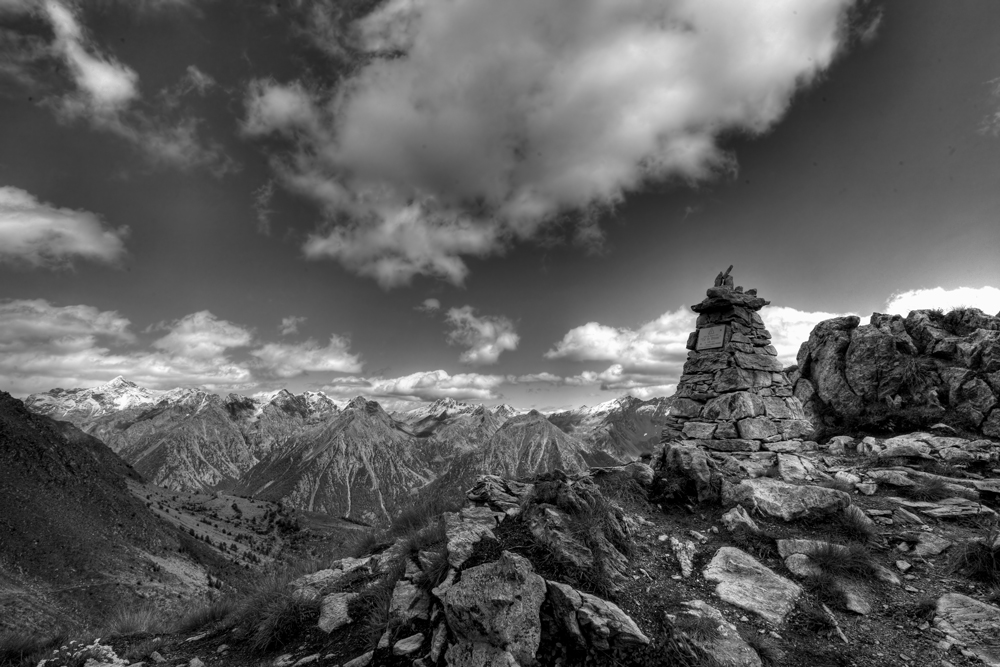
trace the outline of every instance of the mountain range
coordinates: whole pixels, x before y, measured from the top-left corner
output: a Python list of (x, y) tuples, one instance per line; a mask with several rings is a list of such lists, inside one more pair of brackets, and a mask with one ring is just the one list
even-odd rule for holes
[(489, 407), (444, 398), (412, 410), (388, 413), (376, 402), (360, 397), (340, 405), (319, 391), (295, 395), (285, 390), (250, 396), (231, 394), (224, 397), (198, 389), (149, 390), (120, 377), (102, 385), (85, 389), (56, 389), (27, 397), (24, 404), (33, 412), (68, 422), (103, 442), (147, 481), (178, 492), (229, 492), (374, 525), (386, 523), (415, 494), (445, 485), (462, 485), (484, 472), (519, 477), (558, 468), (579, 471), (590, 465), (611, 465), (650, 452), (658, 440), (671, 401), (664, 399), (641, 401), (630, 396), (587, 408), (544, 415), (534, 410), (525, 414), (508, 405)]

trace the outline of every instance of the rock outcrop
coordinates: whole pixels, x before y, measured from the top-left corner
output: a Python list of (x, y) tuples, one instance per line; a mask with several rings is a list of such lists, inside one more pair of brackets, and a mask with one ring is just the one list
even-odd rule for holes
[(857, 315), (835, 318), (818, 324), (800, 349), (796, 367), (789, 376), (794, 382), (794, 394), (804, 405), (806, 413), (831, 426), (850, 420), (876, 421), (894, 417), (905, 418), (912, 422), (944, 420), (990, 437), (1000, 438), (1000, 317), (987, 315), (974, 307), (944, 313), (932, 310), (914, 310), (906, 316), (873, 313), (870, 324), (861, 325)]
[(813, 431), (781, 363), (758, 311), (769, 303), (756, 295), (756, 290), (743, 291), (742, 287), (729, 287), (725, 284), (708, 289), (706, 299), (691, 308), (698, 314), (697, 327), (686, 342), (689, 352), (670, 412), (671, 420), (663, 434), (665, 440), (676, 440), (714, 450), (751, 452), (766, 449), (790, 450)]

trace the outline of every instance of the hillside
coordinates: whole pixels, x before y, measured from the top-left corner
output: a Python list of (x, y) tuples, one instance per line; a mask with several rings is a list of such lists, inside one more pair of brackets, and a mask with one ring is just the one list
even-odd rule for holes
[(129, 490), (129, 483), (140, 483), (142, 478), (96, 439), (71, 426), (28, 411), (20, 400), (0, 391), (0, 521), (0, 583), (4, 594), (0, 598), (0, 626), (77, 625), (107, 612), (114, 604), (156, 597), (189, 597), (199, 592), (199, 586), (183, 580), (175, 572), (190, 571), (205, 579), (204, 570), (178, 554), (182, 539), (175, 530), (155, 517)]

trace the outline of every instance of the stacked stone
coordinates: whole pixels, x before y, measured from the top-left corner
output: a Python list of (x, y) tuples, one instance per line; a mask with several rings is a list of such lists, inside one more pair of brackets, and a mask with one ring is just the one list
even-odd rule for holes
[(801, 402), (793, 396), (793, 387), (785, 373), (758, 311), (770, 302), (756, 296), (756, 290), (743, 291), (742, 287), (733, 287), (728, 271), (716, 278), (716, 286), (708, 289), (706, 299), (691, 308), (698, 314), (697, 329), (690, 335), (687, 345), (689, 352), (664, 434), (665, 438), (720, 451), (792, 451), (801, 447), (801, 440), (812, 432), (813, 426), (804, 414)]

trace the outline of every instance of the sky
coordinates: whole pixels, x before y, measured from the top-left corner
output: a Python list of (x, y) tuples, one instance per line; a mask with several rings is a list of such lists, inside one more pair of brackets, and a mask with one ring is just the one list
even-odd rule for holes
[(832, 316), (967, 306), (1000, 312), (1000, 4), (996, 2), (703, 0), (274, 0), (0, 0), (0, 389), (16, 394), (100, 384), (120, 375), (155, 390), (197, 385), (219, 393), (321, 390), (338, 400), (364, 395), (397, 410), (440, 398), (549, 410), (599, 403), (628, 394), (645, 399), (674, 393), (696, 302), (730, 263), (737, 283), (772, 301), (762, 315), (787, 365), (816, 323)]

